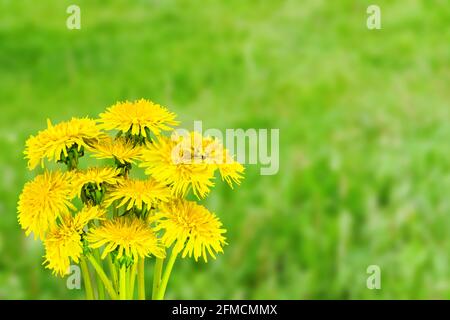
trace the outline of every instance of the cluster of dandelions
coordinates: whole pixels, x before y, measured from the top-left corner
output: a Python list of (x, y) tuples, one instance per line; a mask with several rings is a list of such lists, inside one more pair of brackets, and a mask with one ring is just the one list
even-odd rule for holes
[[(18, 201), (18, 219), (27, 236), (33, 233), (34, 237), (43, 241), (45, 248), (44, 265), (56, 275), (63, 276), (68, 275), (71, 264), (79, 264), (82, 272), (87, 299), (134, 299), (136, 292), (139, 299), (145, 299), (145, 258), (154, 260), (152, 299), (163, 299), (169, 278), (177, 256), (207, 260), (209, 256), (213, 258), (226, 246), (225, 230), (217, 216), (195, 201), (188, 201), (186, 197), (201, 199), (207, 196), (214, 183), (216, 171), (232, 187), (241, 181), (244, 169), (217, 139), (202, 136), (196, 132), (180, 134), (173, 130), (178, 125), (175, 114), (163, 107), (150, 101), (142, 99), (137, 101), (117, 103), (99, 115), (99, 119), (76, 118), (54, 125), (49, 121), (46, 129), (29, 138), (26, 143), (25, 155), (30, 171), (41, 165), (41, 173), (25, 185)], [(145, 179), (134, 178), (140, 174), (132, 168), (143, 168)], [(101, 158), (101, 163), (109, 162), (108, 166), (88, 166)], [(86, 154), (90, 154), (92, 161), (83, 158)], [(172, 131), (170, 137), (162, 135)]]

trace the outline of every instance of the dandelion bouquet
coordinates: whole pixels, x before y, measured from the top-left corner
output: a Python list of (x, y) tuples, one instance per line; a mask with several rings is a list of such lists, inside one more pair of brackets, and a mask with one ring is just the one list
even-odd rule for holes
[[(188, 201), (187, 197), (205, 198), (213, 186), (216, 172), (232, 187), (242, 180), (244, 169), (233, 157), (218, 139), (203, 136), (197, 132), (181, 133), (173, 128), (178, 125), (175, 114), (163, 107), (150, 101), (142, 99), (134, 102), (120, 102), (107, 109), (97, 120), (86, 118), (76, 118), (54, 125), (48, 120), (48, 128), (29, 138), (26, 143), (25, 155), (30, 171), (40, 166), (42, 172), (24, 186), (18, 202), (18, 219), (27, 236), (33, 234), (35, 240), (40, 239), (45, 247), (44, 265), (56, 275), (63, 277), (69, 274), (70, 266), (76, 263), (81, 269), (87, 299), (125, 299), (146, 299), (145, 280), (145, 261), (153, 262), (153, 284), (151, 298), (163, 299), (172, 269), (177, 257), (192, 257), (197, 261), (202, 258), (206, 263), (209, 256), (213, 258), (226, 246), (225, 230), (217, 216), (195, 201)], [(109, 162), (108, 166), (85, 167), (88, 161), (81, 161), (88, 153), (95, 159), (102, 159), (102, 163)], [(145, 179), (136, 179), (133, 168), (140, 168), (146, 175)], [(172, 131), (170, 136), (162, 135)]]

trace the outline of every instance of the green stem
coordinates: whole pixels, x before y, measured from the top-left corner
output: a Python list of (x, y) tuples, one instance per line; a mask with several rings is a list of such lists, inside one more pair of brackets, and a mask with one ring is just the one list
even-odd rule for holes
[(119, 284), (117, 271), (115, 266), (112, 260), (111, 255), (108, 254), (107, 258), (109, 267), (113, 282), (114, 287), (116, 292), (117, 292), (119, 288)]
[(112, 208), (113, 218), (119, 217), (118, 216), (118, 211), (119, 211), (117, 207), (118, 202), (117, 201), (113, 201)]
[(173, 250), (170, 257), (168, 262), (163, 276), (161, 281), (161, 285), (156, 297), (156, 300), (163, 300), (167, 286), (169, 278), (178, 254), (178, 251)]
[(141, 258), (138, 262), (138, 299), (141, 300), (145, 300), (145, 276), (144, 272), (145, 262), (145, 258)]
[(94, 300), (94, 294), (88, 266), (84, 257), (80, 257), (80, 265), (83, 276), (84, 284), (85, 285), (86, 297), (87, 300)]
[(118, 298), (117, 294), (114, 289), (112, 285), (110, 280), (109, 280), (101, 266), (98, 264), (94, 257), (90, 254), (87, 257), (96, 271), (98, 275), (102, 281), (108, 293), (113, 300), (117, 300)]
[(158, 291), (160, 287), (161, 281), (161, 277), (163, 266), (164, 259), (158, 258), (156, 258), (156, 260), (154, 270), (153, 284), (152, 295), (152, 299), (155, 299)]
[[(100, 300), (105, 300), (105, 290), (103, 282), (97, 277), (96, 282), (97, 282), (98, 298)], [(94, 256), (100, 266), (102, 267), (102, 262), (101, 262), (99, 250), (95, 250), (94, 252)]]
[(130, 275), (129, 290), (129, 299), (133, 299), (134, 297), (134, 292), (135, 282), (137, 270), (137, 264), (136, 262), (132, 264)]
[(127, 269), (125, 265), (124, 263), (120, 269), (120, 284), (119, 295), (120, 300), (126, 300), (127, 298)]

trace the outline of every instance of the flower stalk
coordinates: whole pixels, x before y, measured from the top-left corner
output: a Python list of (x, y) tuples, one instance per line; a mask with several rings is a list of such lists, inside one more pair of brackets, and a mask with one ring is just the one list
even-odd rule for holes
[(158, 291), (159, 291), (161, 283), (162, 270), (163, 268), (164, 259), (158, 258), (157, 257), (155, 264), (154, 271), (153, 286), (152, 295), (152, 299), (156, 299)]
[(106, 275), (102, 267), (98, 264), (96, 260), (92, 255), (88, 255), (88, 258), (99, 277), (103, 283), (107, 291), (111, 298), (111, 299), (116, 300), (119, 298), (113, 287), (111, 282)]
[(165, 293), (170, 276), (175, 262), (178, 254), (177, 250), (173, 250), (169, 259), (167, 263), (167, 265), (162, 278), (160, 287), (157, 291), (157, 293), (155, 299), (158, 300), (163, 300), (165, 295)]
[(80, 266), (82, 273), (84, 283), (85, 287), (86, 297), (87, 300), (94, 300), (94, 293), (91, 280), (89, 269), (87, 264), (85, 258), (81, 258), (80, 261)]
[(119, 275), (120, 283), (119, 292), (120, 294), (119, 299), (122, 300), (126, 300), (127, 298), (127, 267), (124, 265), (123, 264), (120, 268), (120, 277)]
[[(105, 290), (103, 282), (99, 278), (97, 274), (96, 284), (97, 282), (98, 299), (101, 300), (105, 300)], [(102, 266), (102, 261), (101, 263), (100, 255), (98, 250), (94, 250), (94, 257), (100, 266)]]
[(137, 271), (137, 262), (133, 263), (132, 268), (131, 266), (129, 285), (129, 299), (133, 299), (134, 298), (135, 286)]
[(138, 260), (138, 299), (140, 300), (144, 300), (146, 299), (145, 290), (145, 260), (146, 259), (142, 258)]

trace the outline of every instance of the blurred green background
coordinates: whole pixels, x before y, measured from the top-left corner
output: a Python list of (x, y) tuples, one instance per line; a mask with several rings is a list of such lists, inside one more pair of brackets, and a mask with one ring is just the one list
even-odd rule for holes
[[(258, 165), (248, 165), (245, 183), (233, 192), (220, 182), (204, 203), (219, 215), (227, 228), (229, 245), (217, 260), (207, 264), (179, 259), (168, 289), (167, 298), (196, 299), (320, 299), (450, 298), (450, 217), (450, 121), (449, 109), (450, 93), (450, 7), (447, 0), (370, 1), (352, 0), (331, 1), (317, 0), (236, 0), (186, 1), (163, 0), (119, 1), (84, 0), (62, 1), (0, 0), (0, 299), (71, 299), (84, 297), (81, 291), (66, 289), (65, 280), (53, 277), (42, 266), (43, 247), (20, 231), (16, 216), (16, 203), (23, 184), (36, 174), (28, 171), (22, 155), (25, 139), (46, 126), (46, 118), (56, 122), (75, 116), (96, 116), (115, 101), (145, 97), (160, 103), (177, 112), (186, 127), (192, 126), (193, 120), (203, 120), (203, 128), (280, 128), (280, 172), (273, 176), (260, 176)], [(382, 30), (369, 31), (366, 27), (366, 7), (374, 2), (382, 8)], [(81, 9), (81, 30), (68, 30), (66, 7), (77, 3)], [(378, 265), (381, 269), (381, 290), (369, 290), (366, 286), (368, 265)]]

